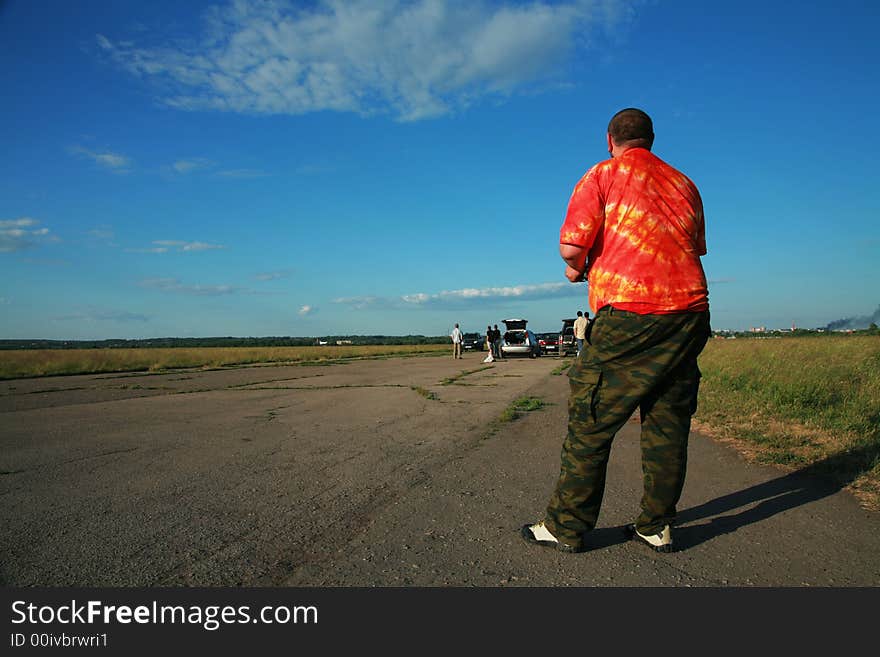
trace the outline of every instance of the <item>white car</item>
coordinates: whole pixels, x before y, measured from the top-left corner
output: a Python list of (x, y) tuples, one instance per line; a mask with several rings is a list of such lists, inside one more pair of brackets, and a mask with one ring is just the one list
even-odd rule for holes
[(523, 319), (507, 319), (503, 321), (507, 329), (503, 336), (501, 350), (504, 357), (514, 356), (515, 355), (535, 358), (541, 355), (542, 351), (538, 338), (532, 331), (526, 328), (527, 320)]

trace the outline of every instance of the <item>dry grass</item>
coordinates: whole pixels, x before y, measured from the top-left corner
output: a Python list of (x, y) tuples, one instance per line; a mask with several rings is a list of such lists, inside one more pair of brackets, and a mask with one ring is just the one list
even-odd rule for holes
[(848, 337), (718, 340), (711, 340), (699, 361), (703, 376), (695, 428), (734, 445), (750, 460), (778, 465), (790, 470), (803, 470), (818, 474), (852, 490), (867, 508), (880, 509), (880, 338), (873, 336)]
[(425, 354), (449, 351), (447, 345), (365, 345), (361, 346), (291, 347), (251, 347), (106, 349), (38, 350), (0, 350), (0, 379), (94, 373), (137, 371), (156, 372), (184, 368), (213, 368), (239, 365), (325, 363), (348, 359)]

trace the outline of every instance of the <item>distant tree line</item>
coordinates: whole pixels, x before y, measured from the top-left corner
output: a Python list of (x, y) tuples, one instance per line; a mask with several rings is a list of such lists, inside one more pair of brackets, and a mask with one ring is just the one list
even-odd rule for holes
[(757, 331), (737, 331), (717, 330), (713, 331), (713, 335), (720, 337), (753, 338), (782, 337), (813, 337), (817, 338), (828, 337), (837, 337), (849, 335), (873, 335), (880, 336), (880, 328), (873, 322), (868, 328), (858, 329), (797, 329), (793, 330), (781, 329), (772, 329)]
[(166, 348), (231, 347), (293, 347), (312, 346), (322, 342), (334, 347), (338, 342), (354, 345), (405, 345), (442, 344), (449, 341), (448, 336), (428, 336), (418, 335), (396, 336), (375, 335), (371, 336), (348, 335), (344, 336), (300, 337), (225, 337), (179, 338), (172, 337), (143, 339), (71, 340), (0, 340), (0, 350), (23, 349), (41, 349)]

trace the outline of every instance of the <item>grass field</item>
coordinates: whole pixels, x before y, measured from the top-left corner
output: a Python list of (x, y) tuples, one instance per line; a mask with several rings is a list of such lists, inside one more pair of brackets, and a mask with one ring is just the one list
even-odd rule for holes
[(710, 340), (699, 361), (703, 375), (695, 427), (703, 432), (734, 444), (750, 459), (819, 474), (851, 489), (869, 509), (880, 509), (880, 338), (874, 336), (817, 338)]
[(391, 356), (426, 354), (451, 351), (448, 345), (358, 345), (352, 346), (277, 347), (154, 348), (134, 349), (9, 350), (0, 351), (0, 379), (46, 376), (131, 371), (144, 371), (157, 372), (171, 369), (201, 367), (218, 367), (264, 363), (272, 364), (293, 363), (323, 363), (355, 358), (371, 358)]

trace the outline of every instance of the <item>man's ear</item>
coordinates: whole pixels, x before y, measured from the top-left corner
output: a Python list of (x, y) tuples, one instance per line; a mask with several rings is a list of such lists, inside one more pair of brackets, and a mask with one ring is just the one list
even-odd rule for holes
[(608, 152), (609, 154), (613, 154), (613, 147), (614, 147), (612, 139), (610, 133), (606, 133), (607, 139), (607, 146)]

